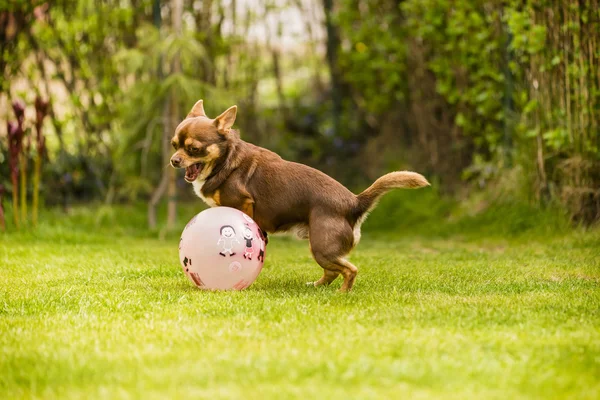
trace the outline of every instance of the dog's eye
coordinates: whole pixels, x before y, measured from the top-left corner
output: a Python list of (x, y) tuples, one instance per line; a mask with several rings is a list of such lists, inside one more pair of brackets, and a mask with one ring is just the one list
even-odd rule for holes
[(190, 149), (189, 149), (191, 153), (197, 153), (200, 149), (197, 147), (190, 147)]

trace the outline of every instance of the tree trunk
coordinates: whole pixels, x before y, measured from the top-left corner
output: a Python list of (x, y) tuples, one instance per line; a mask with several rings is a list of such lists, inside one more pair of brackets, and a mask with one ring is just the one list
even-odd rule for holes
[[(168, 168), (168, 206), (167, 229), (171, 230), (175, 227), (176, 219), (176, 197), (177, 193), (176, 180), (176, 171), (172, 168)], [(183, 0), (172, 0), (172, 23), (174, 34), (180, 36), (182, 31)], [(176, 89), (171, 91), (170, 110), (170, 133), (174, 132), (180, 119), (179, 110), (179, 103)], [(179, 54), (175, 54), (172, 67), (172, 74), (181, 74), (181, 63)]]
[(171, 131), (170, 108), (169, 101), (166, 101), (163, 107), (162, 123), (163, 131), (160, 137), (163, 169), (161, 180), (159, 184), (155, 189), (148, 204), (148, 224), (150, 229), (156, 229), (157, 225), (156, 209), (162, 197), (163, 197), (167, 190), (169, 182), (169, 172), (174, 169), (169, 166), (170, 152), (170, 147), (169, 142)]
[(277, 98), (278, 96), (279, 109), (284, 120), (287, 124), (288, 119), (287, 110), (283, 88), (283, 80), (281, 71), (280, 58), (279, 50), (271, 49), (273, 68), (273, 73), (275, 78), (276, 86)]
[[(154, 190), (149, 201), (147, 215), (149, 229), (156, 229), (157, 225), (156, 209), (159, 202), (164, 195), (166, 191), (168, 183), (168, 174), (169, 162), (167, 150), (165, 144), (170, 127), (169, 110), (169, 102), (166, 100), (163, 106), (162, 122), (163, 132), (160, 137), (161, 143), (162, 162), (163, 168), (161, 180), (159, 184)], [(160, 0), (154, 0), (153, 9), (153, 18), (155, 26), (159, 29), (161, 25), (160, 4)], [(158, 79), (163, 79), (162, 60), (162, 56), (157, 73)]]
[(338, 53), (340, 46), (340, 41), (339, 32), (333, 21), (332, 15), (333, 13), (333, 0), (323, 0), (323, 4), (325, 16), (325, 22), (327, 35), (326, 42), (326, 56), (331, 78), (331, 89), (333, 127), (335, 137), (340, 134), (341, 124), (341, 117), (343, 109), (343, 92), (341, 74), (338, 61)]
[[(167, 191), (168, 199), (167, 228), (167, 230), (171, 230), (175, 228), (176, 220), (176, 203), (177, 199), (176, 174), (176, 170), (168, 165), (166, 170), (168, 185)], [(167, 143), (169, 143), (169, 137), (173, 131), (174, 132), (177, 125), (177, 118), (177, 105), (176, 98), (173, 94), (171, 104), (171, 113), (170, 118), (171, 124), (167, 125), (171, 128), (165, 131), (165, 137), (163, 140)], [(170, 150), (167, 150), (167, 161), (170, 157), (169, 156)]]

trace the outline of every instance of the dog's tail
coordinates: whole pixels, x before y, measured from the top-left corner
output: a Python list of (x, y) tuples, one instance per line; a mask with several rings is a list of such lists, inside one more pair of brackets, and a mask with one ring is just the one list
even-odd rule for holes
[(387, 174), (377, 179), (372, 185), (357, 196), (358, 204), (355, 210), (355, 215), (357, 219), (368, 213), (374, 208), (381, 197), (390, 190), (398, 188), (404, 188), (415, 189), (431, 185), (424, 176), (418, 173), (407, 171), (395, 171)]

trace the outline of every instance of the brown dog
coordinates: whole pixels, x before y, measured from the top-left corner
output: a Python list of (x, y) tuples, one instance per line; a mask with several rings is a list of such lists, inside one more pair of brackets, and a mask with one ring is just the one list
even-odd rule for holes
[(316, 261), (324, 270), (324, 276), (313, 285), (328, 285), (342, 273), (344, 280), (341, 291), (351, 290), (358, 270), (345, 257), (359, 241), (361, 224), (383, 194), (394, 188), (417, 188), (429, 185), (428, 181), (419, 173), (403, 171), (389, 173), (379, 178), (367, 189), (358, 195), (352, 193), (336, 180), (317, 170), (302, 164), (286, 161), (273, 152), (241, 140), (237, 131), (231, 129), (236, 117), (237, 107), (232, 106), (215, 119), (207, 118), (203, 108), (203, 101), (199, 100), (176, 129), (172, 144), (176, 151), (170, 160), (173, 167), (186, 169), (185, 179), (192, 184), (197, 195), (210, 206), (228, 206), (241, 210), (253, 218), (263, 231), (270, 232), (295, 231), (299, 237), (309, 239), (311, 251)]

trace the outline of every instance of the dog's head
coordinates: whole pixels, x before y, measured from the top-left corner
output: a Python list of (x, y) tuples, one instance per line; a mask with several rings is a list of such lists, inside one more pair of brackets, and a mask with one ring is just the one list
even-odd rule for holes
[(212, 120), (206, 116), (203, 106), (203, 100), (199, 100), (193, 107), (185, 119), (179, 124), (171, 141), (175, 152), (169, 161), (174, 168), (186, 168), (185, 180), (189, 182), (195, 181), (207, 165), (211, 165), (225, 153), (228, 143), (228, 139), (231, 134), (231, 128), (236, 118), (237, 106), (232, 106), (216, 118)]

